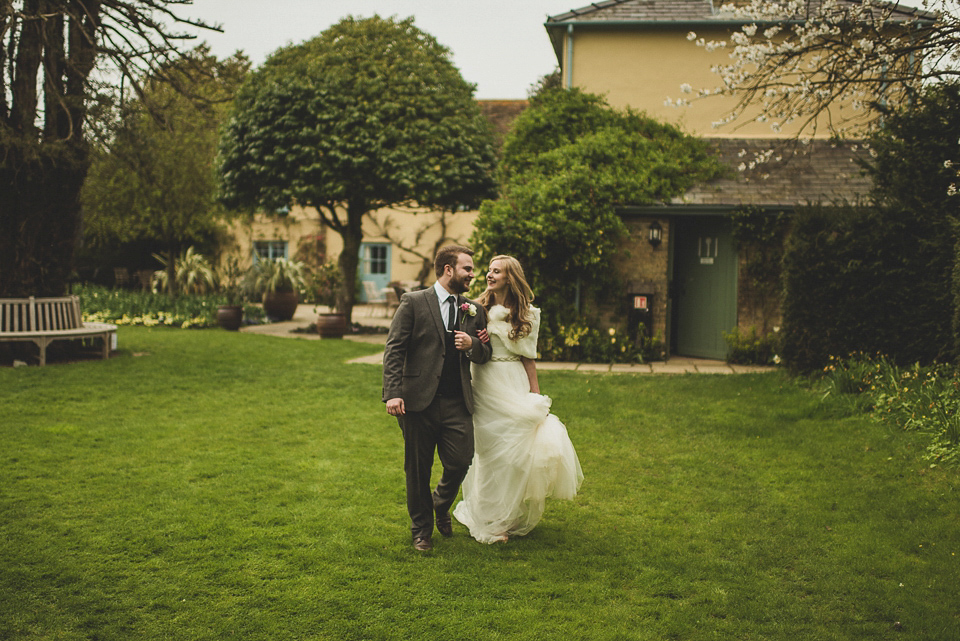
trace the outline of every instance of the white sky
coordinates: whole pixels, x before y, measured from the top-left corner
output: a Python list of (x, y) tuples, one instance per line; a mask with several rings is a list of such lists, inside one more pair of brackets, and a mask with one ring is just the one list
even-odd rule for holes
[(480, 99), (525, 99), (530, 86), (557, 67), (555, 54), (543, 25), (547, 16), (561, 14), (572, 8), (589, 5), (589, 0), (194, 0), (193, 6), (185, 6), (178, 12), (182, 15), (217, 23), (223, 27), (224, 33), (204, 31), (201, 35), (218, 57), (226, 57), (241, 49), (257, 67), (277, 48), (311, 39), (345, 16), (369, 17), (375, 13), (383, 17), (414, 17), (417, 27), (433, 36), (452, 51), (452, 60), (466, 80), (477, 85), (476, 97)]
[[(452, 60), (466, 80), (477, 86), (476, 97), (480, 99), (525, 99), (530, 86), (557, 67), (557, 60), (543, 25), (548, 15), (558, 15), (590, 4), (590, 0), (194, 0), (193, 6), (183, 6), (179, 14), (221, 24), (224, 34), (204, 30), (201, 35), (218, 57), (226, 57), (241, 49), (257, 67), (277, 48), (311, 39), (345, 16), (369, 17), (374, 14), (403, 18), (414, 16), (417, 27), (430, 34), (452, 51)], [(906, 0), (901, 5), (920, 6), (922, 0)]]

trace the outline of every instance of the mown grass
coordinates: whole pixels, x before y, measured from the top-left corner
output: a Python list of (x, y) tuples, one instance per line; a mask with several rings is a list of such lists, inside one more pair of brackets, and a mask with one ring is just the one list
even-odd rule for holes
[(927, 467), (920, 438), (820, 404), (820, 396), (779, 375), (642, 377), (543, 371), (540, 380), (578, 448), (586, 479), (577, 500), (550, 504), (542, 524), (528, 536), (495, 546), (477, 544), (457, 525), (454, 539), (436, 538), (433, 553), (413, 551), (404, 507), (401, 439), (395, 422), (382, 411), (379, 367), (344, 363), (378, 347), (345, 341), (301, 341), (209, 330), (121, 327), (121, 354), (111, 360), (0, 370), (0, 638), (7, 639), (750, 639), (957, 639), (960, 634), (960, 490), (955, 471)]

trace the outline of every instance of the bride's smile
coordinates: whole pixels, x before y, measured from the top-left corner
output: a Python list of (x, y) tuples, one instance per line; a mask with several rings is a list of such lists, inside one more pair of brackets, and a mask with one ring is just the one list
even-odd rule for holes
[(486, 278), (487, 286), (489, 291), (496, 293), (504, 290), (508, 284), (508, 279), (499, 260), (493, 260), (490, 264)]

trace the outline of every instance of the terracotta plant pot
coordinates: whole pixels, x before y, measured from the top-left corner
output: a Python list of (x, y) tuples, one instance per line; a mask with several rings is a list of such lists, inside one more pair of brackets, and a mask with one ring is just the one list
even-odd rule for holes
[(263, 298), (263, 307), (266, 314), (271, 321), (288, 321), (292, 319), (296, 311), (299, 300), (297, 292), (267, 292)]
[(342, 338), (346, 331), (347, 326), (345, 314), (336, 313), (318, 314), (316, 326), (319, 334), (322, 338)]
[(217, 320), (220, 327), (229, 330), (238, 330), (242, 323), (243, 317), (243, 307), (239, 305), (220, 305), (217, 310)]

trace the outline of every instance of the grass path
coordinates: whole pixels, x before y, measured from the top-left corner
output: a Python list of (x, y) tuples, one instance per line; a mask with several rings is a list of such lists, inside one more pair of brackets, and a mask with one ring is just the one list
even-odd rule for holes
[(216, 331), (121, 328), (121, 355), (113, 359), (37, 368), (0, 369), (0, 639), (552, 639), (899, 639), (960, 640), (960, 483), (956, 472), (927, 467), (919, 455), (922, 440), (822, 406), (817, 395), (778, 375), (641, 377), (544, 371), (540, 380), (577, 447), (587, 480), (576, 501), (550, 503), (543, 521), (529, 536), (498, 546), (477, 545), (460, 525), (428, 555), (412, 551), (403, 502), (402, 446), (398, 429), (379, 402), (380, 368), (344, 362), (379, 347), (341, 341), (297, 341)]

